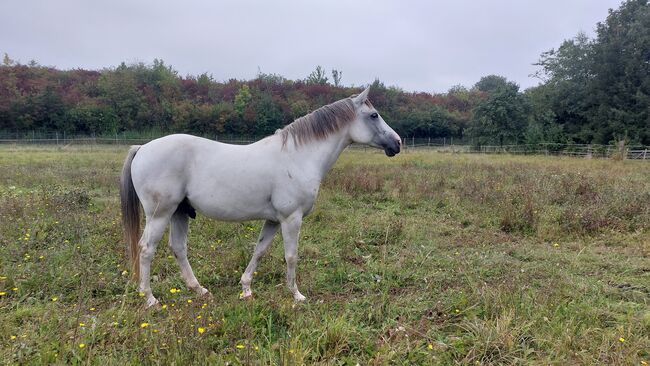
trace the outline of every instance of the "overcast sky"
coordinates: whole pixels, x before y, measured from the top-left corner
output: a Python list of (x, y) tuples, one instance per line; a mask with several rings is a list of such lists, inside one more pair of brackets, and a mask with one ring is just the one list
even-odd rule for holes
[(117, 66), (121, 61), (150, 63), (155, 58), (162, 59), (183, 75), (207, 72), (217, 80), (254, 78), (258, 71), (279, 74), (291, 79), (304, 79), (318, 64), (329, 70), (335, 68), (343, 71), (343, 84), (357, 86), (370, 83), (376, 78), (409, 91), (444, 92), (457, 83), (470, 87), (486, 74), (500, 74), (526, 88), (537, 84), (537, 80), (529, 77), (541, 52), (558, 47), (564, 39), (573, 38), (580, 30), (593, 37), (596, 23), (605, 19), (609, 8), (618, 8), (620, 0), (455, 0), (451, 1), (363, 0), (256, 0), (206, 1), (186, 0), (73, 0), (5, 0), (0, 3), (0, 51), (23, 63), (35, 60), (41, 64), (66, 69), (74, 68), (97, 69)]

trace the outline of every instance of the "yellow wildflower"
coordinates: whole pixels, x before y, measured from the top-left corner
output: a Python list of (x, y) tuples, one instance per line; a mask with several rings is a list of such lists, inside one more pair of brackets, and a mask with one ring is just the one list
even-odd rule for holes
[(166, 309), (167, 307), (166, 303), (165, 305), (164, 303), (162, 306), (162, 309)]
[(86, 345), (84, 343), (80, 343), (79, 346), (79, 348), (84, 348)]
[(6, 292), (0, 292), (0, 296), (5, 296), (6, 294)]
[(192, 303), (192, 300), (190, 299), (187, 300), (188, 303)]
[(81, 327), (84, 327), (85, 325), (85, 323), (79, 323), (80, 328)]
[(170, 293), (174, 294), (179, 292), (181, 291), (175, 288), (173, 288), (169, 290), (170, 292)]
[(427, 348), (430, 350), (433, 350), (433, 345), (432, 344), (428, 344)]
[(641, 365), (645, 366), (649, 365), (648, 364), (646, 361), (642, 360), (641, 361)]
[(97, 310), (93, 307), (88, 310), (93, 311)]
[(141, 323), (140, 326), (141, 328), (145, 328), (149, 326), (149, 323), (145, 322)]
[(56, 297), (54, 297), (50, 299), (54, 302), (55, 302), (59, 299)]
[(625, 342), (625, 339), (622, 337), (620, 337), (619, 340), (621, 343)]
[(245, 346), (241, 344), (240, 344), (236, 345), (237, 350), (238, 349), (242, 349), (246, 347)]
[(201, 319), (202, 317), (203, 316), (199, 315), (195, 318), (197, 319)]
[(18, 336), (12, 335), (10, 337), (11, 340), (15, 340), (17, 337)]
[(19, 288), (16, 287), (12, 288), (12, 291), (18, 291), (18, 289)]
[(201, 327), (200, 326), (197, 330), (199, 334), (203, 334), (205, 332), (205, 328)]

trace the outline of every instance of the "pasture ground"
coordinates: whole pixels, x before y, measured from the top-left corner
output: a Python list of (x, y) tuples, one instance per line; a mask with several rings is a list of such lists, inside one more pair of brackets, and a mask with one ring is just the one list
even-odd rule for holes
[(346, 151), (323, 184), (314, 212), (304, 222), (299, 249), (298, 281), (309, 302), (295, 305), (284, 285), (285, 266), (279, 236), (261, 264), (253, 281), (254, 301), (239, 301), (239, 278), (252, 253), (261, 223), (226, 224), (199, 217), (190, 224), (189, 257), (199, 281), (213, 293), (213, 299), (197, 298), (185, 288), (168, 246), (161, 242), (154, 262), (152, 287), (164, 306), (147, 311), (127, 271), (120, 222), (117, 181), (127, 147), (42, 147), (0, 146), (0, 360), (7, 364), (227, 364), (583, 364), (646, 365), (650, 360), (650, 165), (643, 162), (560, 158), (464, 155), (411, 151), (389, 160), (379, 152)]

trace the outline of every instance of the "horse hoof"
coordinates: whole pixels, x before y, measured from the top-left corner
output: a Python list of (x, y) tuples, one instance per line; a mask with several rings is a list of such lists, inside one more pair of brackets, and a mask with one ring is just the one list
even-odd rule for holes
[(253, 296), (252, 291), (243, 291), (245, 292), (241, 292), (238, 299), (248, 301), (253, 300)]
[(294, 297), (295, 302), (302, 302), (306, 301), (306, 297), (303, 295), (299, 293), (297, 294), (295, 294)]
[(201, 298), (212, 299), (213, 297), (213, 296), (207, 289), (203, 288), (199, 291), (199, 295)]
[(151, 309), (159, 306), (160, 304), (158, 300), (154, 298), (150, 298), (152, 299), (148, 299), (145, 305), (145, 309)]

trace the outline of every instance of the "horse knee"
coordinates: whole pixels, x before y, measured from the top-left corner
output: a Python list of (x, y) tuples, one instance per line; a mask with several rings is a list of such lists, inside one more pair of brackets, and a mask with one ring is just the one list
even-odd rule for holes
[(149, 261), (153, 259), (155, 252), (155, 247), (148, 245), (141, 245), (140, 254), (140, 258)]
[(293, 254), (288, 254), (290, 255), (285, 255), (285, 260), (288, 265), (294, 265), (296, 264), (298, 259), (297, 255)]

